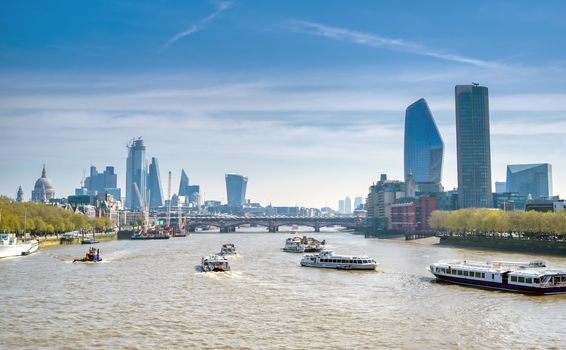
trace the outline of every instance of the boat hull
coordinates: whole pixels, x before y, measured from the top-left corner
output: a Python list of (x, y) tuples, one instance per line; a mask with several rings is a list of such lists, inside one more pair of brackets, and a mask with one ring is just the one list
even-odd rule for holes
[(343, 270), (376, 270), (377, 264), (358, 264), (326, 263), (315, 263), (301, 262), (301, 266), (308, 267), (321, 268), (325, 268)]
[(26, 242), (8, 246), (0, 246), (0, 258), (11, 257), (15, 256), (28, 255), (38, 250), (40, 244), (36, 241), (29, 241), (31, 242)]
[(131, 237), (131, 240), (155, 240), (166, 239), (170, 239), (170, 237), (168, 236), (143, 236), (139, 237)]
[(444, 275), (433, 273), (438, 280), (445, 282), (468, 286), (481, 288), (501, 290), (516, 292), (521, 293), (538, 295), (557, 294), (566, 294), (566, 287), (546, 287), (542, 288), (500, 283), (481, 280), (474, 280)]

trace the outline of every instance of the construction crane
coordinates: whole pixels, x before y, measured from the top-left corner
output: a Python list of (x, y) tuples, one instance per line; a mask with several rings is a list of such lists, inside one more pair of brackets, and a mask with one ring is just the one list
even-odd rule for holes
[(167, 219), (167, 227), (170, 227), (170, 220), (171, 202), (171, 171), (169, 171), (168, 174), (168, 189), (167, 196), (168, 200)]

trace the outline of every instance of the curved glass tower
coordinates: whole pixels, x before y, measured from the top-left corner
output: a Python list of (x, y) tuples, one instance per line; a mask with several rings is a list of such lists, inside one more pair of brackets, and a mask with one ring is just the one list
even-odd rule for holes
[(425, 99), (421, 98), (406, 109), (405, 124), (404, 147), (404, 165), (405, 181), (407, 181), (408, 175), (412, 173), (415, 183), (428, 183), (441, 184), (444, 143)]
[(246, 202), (245, 196), (246, 192), (248, 178), (238, 174), (225, 174), (228, 204), (231, 207), (242, 207)]

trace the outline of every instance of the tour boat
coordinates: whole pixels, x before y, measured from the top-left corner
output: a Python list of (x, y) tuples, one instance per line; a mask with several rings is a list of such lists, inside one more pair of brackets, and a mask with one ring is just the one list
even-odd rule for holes
[(288, 238), (287, 237), (285, 246), (282, 250), (286, 252), (299, 253), (303, 253), (305, 250), (305, 246), (302, 242), (301, 238), (297, 237), (291, 237), (293, 238)]
[(483, 263), (479, 262), (452, 260), (454, 261), (441, 261), (430, 265), (430, 271), (439, 280), (464, 285), (495, 289), (519, 292), (531, 294), (559, 294), (566, 293), (566, 270), (548, 269), (543, 261), (524, 262), (518, 262), (496, 261)]
[(223, 244), (221, 248), (220, 255), (237, 255), (235, 245), (232, 243), (226, 243), (228, 244)]
[(149, 240), (166, 239), (170, 239), (170, 235), (162, 231), (158, 231), (160, 232), (152, 232), (148, 233), (138, 232), (134, 233), (131, 237), (131, 240)]
[(202, 257), (201, 262), (202, 271), (207, 272), (211, 271), (218, 272), (230, 271), (230, 267), (227, 259), (221, 256), (213, 255), (209, 255), (211, 256), (206, 256)]
[(100, 242), (95, 238), (94, 237), (92, 238), (86, 238), (81, 241), (81, 244), (95, 244)]
[(15, 256), (27, 255), (32, 253), (38, 250), (39, 246), (39, 242), (35, 240), (25, 241), (19, 243), (15, 234), (7, 233), (0, 233), (0, 258)]
[(367, 256), (349, 256), (335, 255), (330, 251), (324, 251), (316, 255), (304, 255), (301, 261), (301, 266), (309, 267), (330, 268), (349, 270), (374, 270), (378, 265), (374, 259)]

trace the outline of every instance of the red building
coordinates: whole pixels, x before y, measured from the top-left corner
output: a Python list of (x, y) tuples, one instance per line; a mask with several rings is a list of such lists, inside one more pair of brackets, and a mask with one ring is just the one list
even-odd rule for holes
[(430, 229), (428, 222), (432, 212), (436, 209), (436, 197), (423, 196), (418, 199), (418, 206), (420, 221), (418, 227), (419, 230), (424, 231)]
[(416, 206), (414, 202), (408, 202), (404, 203), (397, 203), (391, 205), (391, 229), (404, 232), (415, 232), (417, 225), (417, 215)]

